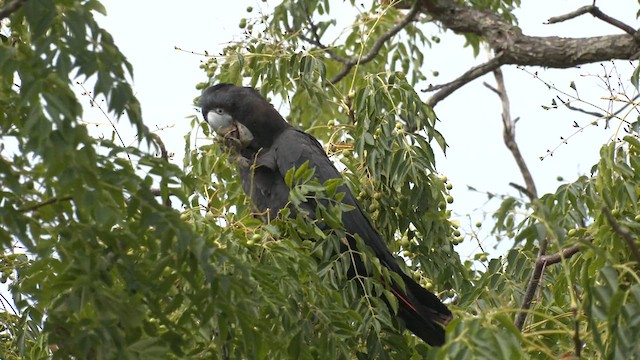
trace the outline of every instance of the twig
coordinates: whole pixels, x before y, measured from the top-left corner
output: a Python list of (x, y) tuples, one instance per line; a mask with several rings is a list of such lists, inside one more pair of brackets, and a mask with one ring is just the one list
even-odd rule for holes
[(496, 93), (497, 93), (500, 98), (502, 105), (503, 139), (505, 144), (512, 154), (519, 168), (525, 182), (526, 188), (525, 192), (532, 202), (538, 198), (536, 186), (531, 173), (527, 166), (525, 161), (519, 149), (519, 147), (515, 139), (515, 121), (511, 119), (510, 110), (510, 105), (504, 81), (504, 76), (499, 67), (493, 71), (497, 85), (497, 89), (486, 83), (483, 84)]
[(572, 307), (572, 311), (574, 319), (574, 338), (573, 336), (575, 351), (575, 355), (577, 359), (581, 359), (581, 354), (582, 342), (580, 338), (580, 329), (578, 317), (578, 307), (574, 304)]
[(169, 161), (168, 157), (168, 153), (167, 151), (164, 143), (158, 134), (154, 133), (150, 133), (151, 137), (156, 143), (157, 144), (161, 151), (161, 156), (164, 160), (168, 162)]
[(628, 245), (635, 260), (638, 266), (640, 263), (640, 251), (633, 237), (627, 228), (623, 228), (615, 219), (608, 208), (603, 205), (602, 207), (602, 211), (607, 219), (611, 227), (619, 236), (623, 238)]
[(429, 106), (434, 107), (439, 102), (461, 87), (481, 76), (500, 67), (502, 64), (502, 53), (499, 53), (498, 55), (486, 62), (480, 65), (473, 67), (456, 79), (448, 83), (434, 86), (430, 86), (426, 89), (420, 90), (423, 92), (428, 92), (438, 90), (427, 102)]
[[(161, 152), (161, 157), (167, 162), (169, 162), (168, 153), (164, 143), (158, 134), (154, 133), (150, 133), (151, 137), (158, 146)], [(163, 198), (164, 205), (171, 208), (170, 192)], [(152, 194), (155, 196), (162, 196), (162, 191), (159, 189), (151, 189)]]
[[(329, 47), (325, 45), (321, 42), (321, 37), (318, 32), (318, 28), (312, 19), (311, 14), (307, 7), (306, 2), (300, 2), (304, 8), (311, 33), (314, 38), (310, 38), (301, 33), (297, 34), (301, 39), (309, 43), (317, 46), (321, 49), (325, 51), (332, 59), (345, 64), (348, 60), (338, 55)], [(292, 32), (294, 31), (289, 28), (288, 24), (285, 21), (285, 27), (287, 31)]]
[(0, 20), (1, 20), (9, 16), (14, 12), (18, 10), (26, 1), (27, 0), (15, 0), (10, 2), (4, 7), (5, 8), (0, 9)]
[(3, 309), (5, 313), (9, 313), (7, 306), (12, 311), (10, 312), (16, 315), (20, 315), (20, 312), (16, 309), (13, 306), (9, 300), (2, 294), (0, 294), (0, 304), (2, 304)]
[(526, 290), (520, 312), (516, 315), (515, 325), (521, 332), (525, 322), (534, 296), (539, 284), (544, 270), (546, 266), (555, 264), (560, 262), (564, 259), (568, 259), (580, 251), (579, 244), (575, 244), (564, 249), (557, 253), (550, 255), (545, 255), (548, 242), (545, 238), (541, 244), (536, 261), (534, 270)]
[(632, 27), (620, 21), (605, 14), (597, 7), (593, 6), (591, 13), (594, 16), (614, 26), (619, 28), (629, 34), (635, 37), (637, 31)]
[(559, 96), (555, 96), (561, 101), (562, 104), (570, 110), (582, 113), (599, 118), (606, 120), (614, 118), (628, 107), (634, 103), (639, 97), (640, 99), (640, 94), (637, 94), (631, 99), (623, 104), (619, 109), (612, 113), (607, 114), (603, 114), (599, 112), (595, 111), (591, 111), (580, 108), (570, 105), (570, 101), (563, 101)]
[(364, 64), (374, 59), (378, 54), (384, 43), (399, 32), (413, 20), (420, 10), (421, 1), (415, 1), (414, 5), (404, 18), (385, 33), (380, 36), (373, 45), (369, 52), (361, 56), (355, 56), (347, 59), (343, 62), (344, 66), (342, 70), (331, 79), (329, 81), (332, 85), (338, 82), (347, 75), (354, 66), (360, 64)]
[(549, 18), (544, 24), (553, 24), (566, 21), (572, 19), (590, 12), (593, 5), (588, 5), (590, 6), (584, 6), (566, 14), (554, 17)]
[(608, 117), (610, 118), (614, 116), (604, 115), (595, 111), (591, 111), (577, 107), (570, 105), (569, 101), (566, 102), (562, 100), (559, 96), (556, 96), (567, 109), (578, 112), (595, 117), (599, 118), (603, 118)]
[(534, 194), (531, 194), (527, 188), (523, 186), (513, 182), (509, 182), (508, 185), (514, 188), (520, 192), (526, 195), (528, 196), (526, 197), (532, 198), (533, 195), (534, 197)]
[(561, 22), (589, 13), (593, 16), (618, 28), (622, 30), (630, 35), (635, 36), (636, 30), (632, 27), (622, 22), (603, 13), (597, 6), (593, 5), (585, 6), (564, 15), (549, 18), (544, 24), (552, 24)]
[(95, 105), (100, 111), (110, 124), (123, 147), (129, 161), (133, 168), (133, 163), (129, 153), (127, 150), (126, 145), (117, 128), (113, 121), (109, 117), (107, 113), (96, 101), (92, 94), (85, 88), (83, 83), (77, 80), (76, 84), (80, 86), (83, 90), (83, 94), (89, 97), (91, 105)]
[(49, 199), (42, 202), (18, 209), (18, 212), (28, 212), (36, 210), (40, 208), (54, 203), (71, 200), (73, 198), (70, 196), (65, 196), (61, 198), (54, 197)]
[[(532, 76), (535, 79), (543, 83), (548, 89), (558, 93), (566, 97), (566, 101), (556, 95), (556, 98), (565, 106), (569, 109), (586, 114), (590, 116), (594, 116), (598, 118), (594, 121), (590, 121), (588, 124), (581, 126), (574, 120), (573, 127), (578, 129), (566, 137), (561, 137), (561, 142), (552, 149), (547, 149), (546, 154), (538, 158), (542, 161), (554, 154), (563, 144), (567, 144), (569, 140), (583, 131), (588, 127), (593, 126), (598, 126), (598, 121), (601, 120), (609, 121), (611, 119), (616, 119), (628, 125), (632, 125), (630, 121), (618, 116), (621, 113), (630, 106), (635, 104), (635, 100), (640, 98), (640, 94), (636, 95), (633, 99), (626, 101), (613, 113), (596, 104), (583, 99), (574, 94), (572, 94), (559, 88), (555, 85), (540, 77), (537, 71), (531, 71), (519, 65), (517, 68)], [(579, 102), (597, 110), (591, 111), (570, 105), (566, 105), (574, 102)], [(560, 106), (554, 103), (553, 106), (542, 106), (547, 110), (552, 108), (555, 109)], [(610, 100), (615, 100), (613, 95)]]

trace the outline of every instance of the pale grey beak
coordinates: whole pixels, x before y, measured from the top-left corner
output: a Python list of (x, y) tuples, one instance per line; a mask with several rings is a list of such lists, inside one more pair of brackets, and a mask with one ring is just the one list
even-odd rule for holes
[(225, 113), (221, 114), (214, 111), (208, 111), (206, 118), (207, 122), (218, 135), (225, 137), (231, 137), (239, 141), (243, 148), (249, 145), (253, 139), (253, 135), (247, 127), (233, 119), (231, 115)]

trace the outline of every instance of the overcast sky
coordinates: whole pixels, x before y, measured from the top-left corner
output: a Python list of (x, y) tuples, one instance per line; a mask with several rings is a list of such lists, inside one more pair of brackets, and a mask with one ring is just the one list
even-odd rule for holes
[[(207, 79), (199, 65), (204, 57), (175, 50), (174, 46), (198, 52), (218, 53), (230, 41), (239, 37), (241, 31), (238, 26), (240, 19), (247, 16), (246, 6), (254, 6), (253, 17), (262, 11), (268, 14), (276, 3), (256, 0), (220, 1), (187, 0), (179, 2), (154, 2), (152, 7), (147, 1), (102, 1), (108, 10), (108, 17), (98, 16), (99, 22), (114, 36), (116, 43), (134, 66), (134, 90), (142, 105), (144, 122), (151, 128), (169, 126), (170, 130), (159, 133), (170, 151), (176, 152), (175, 162), (180, 165), (184, 147), (184, 136), (189, 130), (186, 117), (197, 113), (191, 102), (199, 94), (194, 85)], [(454, 184), (453, 194), (455, 201), (450, 208), (463, 219), (471, 213), (471, 223), (484, 218), (480, 210), (487, 197), (466, 191), (467, 184), (481, 190), (515, 194), (508, 182), (524, 183), (515, 163), (502, 141), (501, 107), (498, 97), (483, 86), (482, 81), (494, 83), (492, 75), (487, 75), (461, 89), (436, 106), (435, 110), (441, 122), (438, 126), (450, 146), (446, 157), (440, 154), (436, 168)], [(541, 81), (514, 67), (505, 67), (504, 72), (513, 118), (518, 117), (517, 140), (536, 181), (540, 195), (552, 191), (560, 184), (556, 179), (558, 175), (570, 181), (587, 172), (597, 160), (600, 146), (614, 134), (618, 123), (612, 123), (614, 130), (603, 130), (603, 126), (587, 128), (543, 161), (538, 158), (561, 143), (560, 137), (569, 137), (574, 131), (573, 120), (582, 125), (593, 119), (565, 110), (544, 111), (540, 105), (548, 105), (557, 93), (549, 90)], [(538, 0), (523, 2), (523, 8), (517, 12), (521, 27), (527, 35), (578, 37), (621, 33), (621, 31), (588, 15), (556, 25), (542, 25), (547, 18), (563, 14), (589, 4), (593, 1)], [(425, 55), (425, 73), (437, 70), (441, 75), (428, 81), (435, 84), (452, 80), (470, 67), (487, 60), (486, 53), (474, 59), (470, 48), (463, 48), (464, 38), (448, 32), (439, 35), (443, 40)], [(582, 98), (606, 106), (607, 102), (599, 99), (608, 94), (602, 82), (594, 75), (603, 74), (603, 67), (597, 64), (576, 69), (560, 70), (529, 69), (565, 91), (570, 92), (569, 83), (574, 80)], [(616, 0), (597, 3), (604, 12), (625, 22), (635, 28), (639, 27), (635, 14), (639, 4), (633, 0)], [(620, 62), (617, 68), (624, 80), (628, 79), (634, 68), (627, 62)], [(467, 243), (462, 252), (463, 258), (477, 251), (477, 246)], [(100, 121), (101, 113), (88, 111), (84, 118)], [(482, 231), (482, 239), (489, 230), (487, 225)], [(494, 202), (488, 209), (494, 210), (499, 204)], [(613, 70), (612, 64), (605, 64), (608, 70)]]

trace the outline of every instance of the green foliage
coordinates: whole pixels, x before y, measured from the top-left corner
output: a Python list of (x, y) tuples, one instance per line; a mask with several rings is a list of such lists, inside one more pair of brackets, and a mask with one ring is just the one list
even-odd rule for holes
[(52, 354), (56, 357), (148, 358), (179, 344), (175, 325), (165, 310), (171, 303), (166, 292), (175, 287), (176, 273), (185, 284), (194, 285), (206, 270), (211, 271), (202, 245), (203, 241), (188, 224), (181, 221), (177, 212), (161, 204), (150, 190), (154, 176), (159, 177), (161, 190), (187, 201), (180, 188), (182, 170), (143, 151), (92, 137), (82, 119), (82, 107), (73, 91), (74, 79), (94, 81), (93, 95), (104, 97), (107, 110), (117, 118), (124, 114), (142, 143), (153, 141), (140, 116), (140, 107), (127, 81), (132, 68), (115, 45), (110, 35), (95, 23), (92, 11), (104, 11), (97, 1), (28, 1), (10, 17), (10, 23), (2, 29), (11, 40), (0, 44), (0, 130), (2, 149), (0, 160), (0, 203), (0, 239), (3, 250), (3, 282), (12, 277), (11, 290), (18, 313), (4, 312), (2, 324), (4, 341), (2, 358), (20, 357), (41, 358)]
[[(352, 69), (342, 81), (331, 81), (342, 69), (339, 59), (368, 52), (371, 45), (368, 34), (380, 34), (388, 30), (388, 17), (400, 17), (394, 10), (372, 5), (371, 12), (361, 13), (340, 41), (325, 40), (336, 21), (309, 23), (309, 17), (326, 11), (323, 5), (314, 2), (307, 7), (297, 2), (287, 1), (280, 5), (266, 24), (262, 17), (252, 24), (266, 30), (256, 33), (248, 32), (246, 39), (225, 49), (226, 56), (211, 59), (204, 67), (212, 82), (227, 81), (258, 86), (264, 95), (282, 99), (291, 106), (288, 121), (312, 132), (348, 170), (345, 174), (348, 183), (391, 248), (406, 255), (408, 268), (418, 276), (423, 284), (437, 284), (442, 296), (452, 299), (459, 316), (449, 327), (451, 341), (444, 347), (431, 353), (440, 358), (520, 358), (537, 357), (556, 358), (565, 354), (576, 354), (576, 340), (584, 356), (607, 357), (616, 334), (607, 335), (607, 345), (597, 349), (592, 346), (599, 334), (589, 322), (587, 291), (599, 287), (598, 275), (605, 266), (626, 266), (631, 260), (628, 246), (603, 215), (603, 201), (614, 213), (621, 225), (630, 228), (637, 240), (636, 210), (638, 187), (633, 181), (635, 158), (625, 152), (625, 146), (613, 143), (603, 147), (603, 159), (590, 176), (584, 176), (533, 202), (507, 196), (494, 215), (495, 225), (491, 232), (497, 236), (514, 239), (514, 248), (501, 258), (489, 260), (482, 271), (472, 270), (471, 263), (462, 263), (453, 249), (445, 184), (436, 174), (432, 143), (444, 151), (447, 144), (435, 128), (435, 115), (416, 95), (413, 86), (420, 75), (405, 76), (412, 67), (396, 68), (409, 58), (422, 59), (424, 50), (413, 46), (418, 41), (426, 43), (424, 34), (410, 26), (407, 31), (410, 35), (382, 48), (381, 55)], [(547, 254), (556, 254), (567, 248), (578, 246), (581, 253), (544, 269), (539, 295), (523, 331), (515, 326), (513, 320), (523, 299), (541, 243), (546, 243)], [(520, 2), (471, 2), (473, 6), (490, 10), (516, 23), (512, 11)], [(468, 42), (478, 52), (482, 40), (473, 34), (466, 34)], [(626, 292), (616, 295), (618, 300), (629, 299), (629, 308), (634, 309), (634, 299)], [(314, 46), (299, 50), (305, 38)], [(411, 348), (409, 342), (392, 349)], [(331, 44), (328, 51), (318, 44)]]
[[(0, 311), (0, 357), (4, 359), (43, 358), (254, 358), (383, 358), (500, 358), (558, 358), (580, 354), (585, 358), (631, 358), (640, 356), (635, 334), (640, 332), (640, 275), (631, 244), (639, 239), (640, 149), (637, 132), (602, 147), (600, 160), (589, 173), (532, 202), (508, 196), (494, 213), (491, 234), (515, 244), (503, 257), (462, 262), (454, 248), (462, 234), (448, 207), (450, 184), (437, 174), (434, 152), (447, 150), (434, 113), (415, 91), (429, 46), (436, 38), (416, 21), (381, 46), (378, 54), (362, 62), (377, 40), (404, 15), (395, 6), (377, 2), (357, 13), (342, 35), (331, 39), (339, 24), (329, 16), (342, 4), (327, 1), (282, 1), (270, 15), (245, 20), (246, 37), (202, 65), (209, 79), (196, 87), (222, 81), (257, 86), (262, 94), (290, 106), (288, 121), (316, 135), (345, 173), (345, 181), (395, 254), (404, 256), (407, 272), (446, 301), (457, 316), (448, 326), (448, 343), (433, 350), (406, 331), (393, 314), (398, 304), (384, 285), (392, 276), (359, 240), (357, 248), (339, 252), (344, 243), (339, 214), (350, 209), (340, 203), (342, 180), (318, 184), (308, 166), (290, 170), (286, 178), (295, 215), (285, 208), (276, 219), (261, 220), (265, 214), (255, 214), (238, 181), (234, 163), (218, 141), (191, 144), (192, 134), (185, 135), (184, 170), (143, 150), (159, 141), (143, 124), (139, 106), (128, 83), (132, 69), (107, 32), (96, 24), (92, 12), (106, 12), (97, 0), (29, 0), (11, 15), (0, 31), (0, 243), (0, 281), (8, 283), (17, 309)], [(104, 98), (109, 114), (135, 130), (140, 142), (134, 147), (92, 136), (74, 92), (74, 81), (93, 83), (93, 96)], [(580, 251), (546, 266), (522, 332), (514, 325), (542, 243), (551, 256), (576, 247)], [(515, 22), (512, 11), (520, 1), (467, 1)], [(373, 278), (346, 276), (354, 254), (361, 255)], [(319, 205), (315, 214), (304, 214), (299, 205), (311, 201)], [(207, 125), (193, 117), (192, 129), (211, 135)], [(468, 43), (478, 50), (482, 39), (467, 34)], [(339, 80), (345, 58), (355, 65)], [(165, 205), (170, 193), (174, 208)]]

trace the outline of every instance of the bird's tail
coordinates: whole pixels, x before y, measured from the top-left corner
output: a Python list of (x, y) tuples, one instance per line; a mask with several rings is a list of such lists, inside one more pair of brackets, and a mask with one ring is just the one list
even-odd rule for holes
[(405, 323), (407, 328), (427, 343), (433, 346), (440, 346), (444, 344), (445, 338), (444, 326), (452, 319), (453, 315), (448, 309), (435, 295), (418, 284), (411, 278), (405, 274), (401, 274), (405, 284), (405, 289), (402, 289), (398, 286), (393, 286), (393, 292), (399, 301), (398, 315)]

